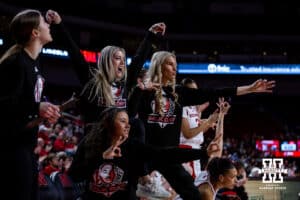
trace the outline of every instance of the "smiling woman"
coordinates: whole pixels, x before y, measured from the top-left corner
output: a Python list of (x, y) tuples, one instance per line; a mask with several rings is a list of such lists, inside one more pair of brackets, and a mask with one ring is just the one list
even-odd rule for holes
[(127, 112), (123, 109), (112, 107), (104, 110), (100, 117), (100, 121), (93, 125), (92, 129), (83, 139), (79, 145), (71, 166), (68, 172), (72, 179), (76, 182), (86, 181), (89, 185), (88, 189), (83, 199), (87, 200), (114, 199), (136, 199), (135, 194), (135, 177), (143, 173), (143, 164), (145, 160), (149, 160), (165, 164), (174, 163), (180, 163), (191, 160), (198, 159), (203, 159), (214, 152), (213, 145), (208, 145), (207, 151), (198, 149), (183, 149), (176, 146), (165, 148), (159, 148), (138, 142), (137, 138), (133, 135), (129, 135), (130, 126)]
[(103, 48), (102, 49), (98, 58), (96, 67), (89, 64), (85, 59), (76, 43), (72, 38), (70, 34), (63, 24), (61, 23), (57, 28), (63, 38), (63, 45), (69, 53), (73, 66), (72, 66), (83, 88), (82, 89), (80, 97), (80, 107), (82, 112), (83, 120), (88, 124), (98, 121), (100, 113), (107, 107), (115, 106), (121, 108), (127, 108), (127, 98), (128, 94), (135, 85), (139, 73), (145, 61), (156, 49), (160, 47), (162, 42), (164, 41), (162, 35), (166, 29), (166, 25), (163, 23), (157, 23), (152, 25), (146, 33), (145, 37), (140, 44), (128, 67), (127, 67), (125, 62), (126, 54), (125, 49), (114, 45), (108, 45)]

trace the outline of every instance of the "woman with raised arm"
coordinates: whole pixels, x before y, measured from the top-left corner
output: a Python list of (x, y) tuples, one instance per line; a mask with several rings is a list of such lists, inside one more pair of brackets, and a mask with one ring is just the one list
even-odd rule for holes
[[(213, 97), (227, 96), (242, 95), (250, 93), (265, 92), (272, 92), (275, 82), (260, 79), (249, 85), (235, 88), (213, 89), (196, 89), (180, 87), (176, 87), (176, 76), (177, 64), (176, 57), (173, 53), (166, 51), (160, 51), (153, 54), (148, 72), (148, 76), (151, 82), (161, 85), (157, 88), (152, 90), (141, 90), (140, 88), (136, 87), (130, 98), (129, 105), (129, 115), (134, 116), (138, 115), (140, 119), (144, 122), (146, 131), (146, 140), (149, 144), (160, 147), (179, 145), (179, 141), (181, 128), (182, 112), (182, 107), (190, 105), (198, 105), (203, 103)], [(175, 190), (182, 198), (191, 200), (201, 198), (198, 190), (194, 185), (191, 175), (180, 165), (174, 165), (176, 164), (167, 166), (154, 165), (154, 168), (159, 170)]]
[[(30, 125), (33, 120), (40, 118), (50, 123), (55, 123), (60, 116), (59, 111), (59, 107), (48, 102), (45, 102), (41, 100), (45, 80), (40, 71), (39, 55), (44, 45), (52, 41), (52, 37), (50, 33), (50, 26), (38, 10), (27, 9), (21, 11), (14, 16), (10, 24), (10, 31), (16, 43), (8, 50), (4, 54), (0, 60), (0, 105), (1, 115), (0, 119), (1, 127), (1, 137), (7, 145), (1, 147), (3, 167), (2, 169), (5, 174), (2, 178), (4, 184), (1, 195), (6, 196), (14, 200), (33, 200), (37, 199), (38, 181), (38, 169), (36, 155), (34, 155), (34, 149), (37, 143), (38, 123), (35, 127)], [(10, 192), (13, 187), (17, 191)], [(6, 149), (8, 145), (10, 149)]]
[[(79, 95), (80, 101), (79, 101), (81, 113), (84, 121), (86, 125), (93, 123), (98, 122), (100, 114), (105, 108), (114, 106), (121, 108), (127, 108), (128, 101), (127, 98), (128, 94), (137, 83), (138, 76), (147, 58), (150, 58), (151, 54), (166, 45), (166, 41), (163, 36), (164, 36), (166, 29), (166, 25), (162, 22), (153, 24), (148, 30), (144, 38), (141, 42), (128, 67), (126, 64), (126, 52), (122, 47), (111, 45), (106, 46), (102, 49), (98, 58), (96, 68), (92, 66), (86, 61), (79, 48), (62, 22), (60, 22), (56, 27), (55, 31), (62, 41), (63, 45), (68, 51), (75, 71), (79, 79), (83, 89)], [(54, 17), (58, 17), (57, 11), (49, 11), (48, 14)]]
[[(209, 102), (206, 102), (200, 105), (195, 105), (187, 106), (183, 107), (183, 111), (181, 128), (180, 141), (180, 147), (185, 148), (193, 148), (200, 149), (204, 141), (204, 133), (216, 123), (218, 116), (217, 112), (212, 113), (207, 120), (201, 120), (201, 116), (202, 112), (209, 106)], [(184, 164), (184, 167), (189, 170), (193, 178), (196, 179), (201, 172), (201, 160), (195, 160)], [(193, 79), (189, 78), (184, 78), (181, 82), (181, 86), (185, 87), (197, 89), (198, 88), (197, 84)]]
[[(159, 148), (139, 142), (135, 137), (130, 135), (130, 129), (129, 118), (125, 109), (111, 107), (104, 110), (100, 117), (100, 121), (94, 125), (88, 134), (84, 138), (79, 145), (76, 154), (69, 170), (69, 173), (74, 180), (79, 182), (86, 181), (88, 184), (88, 190), (82, 198), (86, 200), (114, 199), (118, 200), (122, 199), (126, 200), (130, 199), (135, 200), (136, 198), (132, 189), (130, 180), (134, 174), (138, 174), (143, 172), (143, 164), (146, 160), (159, 163), (166, 166), (170, 163), (180, 163), (196, 159), (205, 159), (219, 149), (215, 147), (217, 139), (209, 144), (207, 150), (191, 149), (183, 149), (176, 147), (169, 147)], [(141, 167), (134, 169), (130, 167), (132, 163)], [(139, 169), (139, 171), (134, 170)]]
[[(136, 81), (145, 61), (153, 52), (166, 45), (164, 37), (166, 26), (163, 22), (152, 24), (148, 30), (145, 37), (139, 46), (129, 66), (126, 66), (126, 56), (124, 48), (110, 45), (103, 48), (100, 53), (97, 63), (97, 67), (93, 68), (86, 62), (77, 45), (73, 40), (71, 36), (62, 23), (60, 23), (56, 30), (63, 33), (62, 35), (64, 45), (68, 51), (74, 66), (74, 69), (78, 77), (83, 88), (79, 97), (80, 98), (79, 105), (85, 125), (85, 133), (89, 133), (89, 127), (100, 119), (100, 114), (105, 108), (112, 107), (127, 108), (128, 100), (128, 94), (137, 83)], [(132, 135), (139, 134), (140, 141), (144, 141), (144, 125), (139, 119), (132, 117), (130, 121), (132, 127), (131, 129)], [(155, 183), (150, 181), (149, 176), (145, 173), (142, 179), (146, 185), (146, 183), (154, 184)], [(148, 187), (149, 195), (161, 196), (157, 191), (152, 190), (153, 187)], [(57, 12), (50, 10), (49, 15), (57, 18)]]

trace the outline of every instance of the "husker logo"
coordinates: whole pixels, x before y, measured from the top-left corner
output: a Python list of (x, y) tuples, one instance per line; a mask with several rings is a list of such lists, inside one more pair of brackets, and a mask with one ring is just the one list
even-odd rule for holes
[(283, 178), (282, 174), (287, 174), (287, 169), (284, 169), (283, 166), (283, 159), (279, 158), (277, 159), (265, 158), (267, 159), (262, 159), (263, 168), (258, 172), (261, 174), (263, 174), (262, 181), (264, 183), (283, 183)]

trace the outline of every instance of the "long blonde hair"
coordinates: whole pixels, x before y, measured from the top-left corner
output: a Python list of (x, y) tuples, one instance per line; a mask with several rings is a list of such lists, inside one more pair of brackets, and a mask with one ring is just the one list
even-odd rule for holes
[[(152, 56), (150, 66), (147, 75), (151, 80), (154, 83), (160, 83), (160, 87), (157, 91), (156, 89), (155, 98), (155, 112), (161, 114), (163, 113), (162, 108), (163, 108), (162, 93), (162, 75), (163, 77), (162, 71), (162, 67), (167, 58), (172, 57), (176, 60), (176, 55), (172, 53), (167, 51), (157, 51), (159, 52), (155, 52)], [(176, 80), (172, 80), (174, 81), (168, 83), (168, 84), (172, 89), (172, 94), (175, 100), (176, 103), (178, 99), (178, 95), (175, 92)]]
[(22, 11), (15, 15), (10, 24), (9, 28), (12, 35), (12, 37), (15, 41), (16, 44), (9, 48), (3, 55), (0, 59), (0, 63), (1, 63), (8, 57), (12, 55), (21, 51), (30, 40), (31, 36), (32, 30), (38, 28), (40, 24), (40, 19), (41, 15), (40, 11), (31, 9), (27, 9)]
[[(100, 56), (98, 60), (97, 67), (98, 68), (93, 71), (92, 72), (93, 77), (88, 83), (86, 87), (85, 85), (84, 91), (89, 87), (91, 88), (88, 99), (91, 101), (98, 97), (101, 98), (105, 101), (106, 106), (110, 106), (115, 105), (115, 104), (111, 90), (111, 86), (112, 84), (115, 80), (115, 70), (112, 61), (112, 59), (114, 55), (117, 51), (121, 51), (125, 56), (125, 50), (122, 48), (115, 46), (105, 46), (101, 51)], [(127, 77), (127, 70), (125, 70), (125, 73), (123, 78), (121, 81), (125, 82)]]

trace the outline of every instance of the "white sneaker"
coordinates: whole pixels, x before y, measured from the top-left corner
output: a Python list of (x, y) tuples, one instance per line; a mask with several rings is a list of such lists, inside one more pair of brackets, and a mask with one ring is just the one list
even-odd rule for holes
[(184, 200), (180, 197), (181, 196), (177, 194), (174, 199), (175, 200)]
[(206, 171), (201, 171), (197, 177), (195, 178), (194, 183), (197, 187), (198, 186), (204, 182), (208, 181), (209, 177), (208, 179), (208, 172)]
[(164, 188), (162, 184), (161, 177), (153, 177), (151, 181), (151, 183), (148, 183), (144, 185), (138, 183), (136, 193), (137, 197), (141, 197), (146, 198), (149, 200), (157, 200), (171, 197), (171, 193)]

